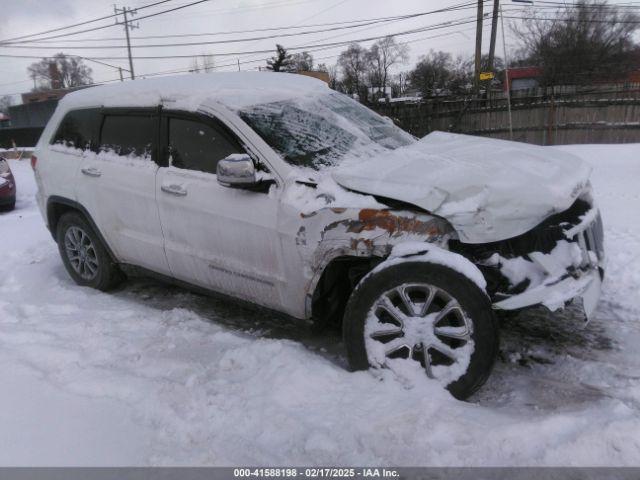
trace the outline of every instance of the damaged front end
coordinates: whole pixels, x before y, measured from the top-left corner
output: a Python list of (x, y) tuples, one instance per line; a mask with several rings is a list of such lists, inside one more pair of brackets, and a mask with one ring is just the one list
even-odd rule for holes
[[(346, 302), (349, 293), (363, 276), (380, 262), (389, 256), (394, 246), (405, 242), (418, 241), (427, 242), (445, 249), (448, 241), (456, 236), (450, 225), (442, 219), (425, 213), (407, 210), (385, 208), (381, 209), (369, 208), (332, 208), (328, 207), (308, 214), (300, 214), (301, 221), (295, 237), (295, 242), (305, 265), (306, 291), (306, 311), (309, 316), (315, 311), (314, 317), (318, 317), (318, 304), (322, 302), (324, 296), (332, 300), (326, 303), (336, 306)], [(335, 300), (334, 295), (338, 296), (341, 300)]]
[(596, 308), (604, 273), (603, 226), (600, 214), (588, 193), (576, 200), (569, 209), (551, 216), (532, 230), (516, 237), (501, 241), (483, 244), (467, 244), (454, 240), (449, 243), (450, 249), (462, 254), (478, 266), (487, 280), (487, 290), (496, 309), (513, 310), (542, 304), (553, 311), (563, 307), (575, 299), (580, 299), (588, 319)]

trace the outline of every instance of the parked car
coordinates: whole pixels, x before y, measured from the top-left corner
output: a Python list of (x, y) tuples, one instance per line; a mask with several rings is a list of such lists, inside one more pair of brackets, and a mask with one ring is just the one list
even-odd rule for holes
[(241, 299), (319, 324), (341, 323), (348, 360), (352, 369), (390, 368), (400, 373), (417, 368), (444, 384), (456, 398), (466, 398), (483, 384), (490, 372), (498, 350), (499, 334), (495, 311), (542, 305), (555, 310), (578, 298), (589, 316), (596, 307), (603, 272), (602, 223), (591, 193), (589, 168), (575, 157), (561, 151), (517, 143), (436, 132), (418, 140), (379, 115), (314, 79), (290, 74), (256, 72), (202, 75), (137, 81), (82, 90), (65, 96), (43, 133), (32, 158), (38, 185), (37, 201), (69, 274), (77, 284), (107, 291), (123, 279), (122, 272), (140, 271)]
[(15, 209), (16, 195), (16, 184), (8, 161), (4, 157), (0, 157), (0, 211), (7, 211)]

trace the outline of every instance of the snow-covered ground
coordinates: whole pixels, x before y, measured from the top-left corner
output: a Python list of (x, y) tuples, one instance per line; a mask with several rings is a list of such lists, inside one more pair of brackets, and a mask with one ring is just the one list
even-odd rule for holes
[(365, 465), (640, 465), (640, 192), (640, 145), (560, 147), (578, 154), (594, 166), (593, 184), (605, 219), (608, 270), (599, 310), (587, 328), (576, 310), (552, 315), (537, 310), (505, 322), (501, 356), (487, 385), (468, 403), (456, 401), (433, 382), (393, 379), (390, 374), (348, 373), (337, 334), (312, 335), (309, 326), (222, 300), (199, 296), (149, 280), (130, 280), (121, 290), (107, 294), (76, 286), (67, 275), (34, 203), (34, 178), (27, 160), (10, 162), (18, 184), (17, 210), (0, 214), (0, 465), (93, 465), (272, 464)]

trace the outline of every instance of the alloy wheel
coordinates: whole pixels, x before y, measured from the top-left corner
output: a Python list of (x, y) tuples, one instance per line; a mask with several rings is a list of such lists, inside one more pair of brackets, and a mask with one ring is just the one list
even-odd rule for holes
[(430, 378), (434, 378), (446, 384), (456, 380), (467, 371), (473, 351), (473, 323), (455, 298), (442, 289), (430, 284), (415, 283), (401, 285), (382, 294), (374, 304), (366, 320), (365, 327), (365, 342), (370, 363), (380, 366), (384, 366), (394, 359), (408, 359), (419, 363)]
[(92, 280), (98, 274), (99, 263), (94, 245), (91, 239), (81, 227), (73, 226), (66, 230), (64, 241), (65, 250), (68, 260), (75, 272), (85, 280)]

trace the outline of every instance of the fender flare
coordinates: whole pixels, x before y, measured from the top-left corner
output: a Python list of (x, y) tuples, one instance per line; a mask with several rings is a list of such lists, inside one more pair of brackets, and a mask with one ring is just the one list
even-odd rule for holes
[(48, 197), (46, 207), (47, 225), (53, 239), (57, 242), (56, 231), (57, 222), (52, 222), (56, 205), (63, 205), (79, 212), (84, 216), (102, 243), (111, 259), (115, 263), (117, 263), (117, 259), (113, 251), (97, 226), (87, 209), (78, 202), (65, 197), (53, 195), (53, 196)]
[(469, 260), (463, 256), (434, 244), (426, 242), (403, 242), (394, 246), (389, 256), (362, 279), (361, 283), (371, 276), (391, 266), (409, 261), (414, 262), (421, 262), (438, 264), (451, 269), (461, 274), (478, 286), (478, 288), (488, 296), (486, 289), (487, 284), (483, 274), (477, 266)]

